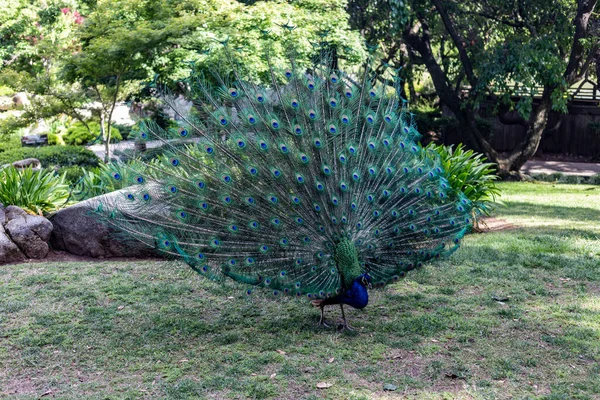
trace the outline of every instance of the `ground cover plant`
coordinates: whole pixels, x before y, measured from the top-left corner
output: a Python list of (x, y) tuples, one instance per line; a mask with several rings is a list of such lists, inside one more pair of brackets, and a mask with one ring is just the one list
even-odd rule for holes
[(35, 171), (30, 168), (20, 170), (14, 167), (0, 168), (0, 203), (6, 206), (13, 205), (18, 206), (31, 213), (36, 214), (43, 214), (53, 212), (67, 205), (69, 198), (69, 189), (64, 177), (55, 173), (54, 171), (46, 169)]
[(348, 311), (358, 332), (341, 333), (316, 327), (319, 312), (296, 300), (272, 301), (258, 293), (247, 299), (240, 286), (216, 284), (191, 274), (186, 266), (163, 261), (121, 261), (25, 264), (0, 266), (0, 396), (27, 399), (44, 395), (57, 398), (103, 398), (314, 399), (469, 398), (594, 399), (600, 395), (600, 186), (539, 183), (500, 183), (505, 206), (493, 210), (493, 215), (517, 226), (513, 229), (466, 236), (461, 249), (448, 260), (410, 273), (405, 279), (383, 291), (373, 291), (368, 309)]

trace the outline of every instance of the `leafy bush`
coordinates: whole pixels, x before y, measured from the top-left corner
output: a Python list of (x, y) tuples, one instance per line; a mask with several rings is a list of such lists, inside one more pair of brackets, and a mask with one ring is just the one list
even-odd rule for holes
[(53, 133), (49, 133), (51, 134), (48, 134), (48, 145), (59, 145), (64, 146), (65, 144), (64, 140), (63, 140), (62, 136)]
[[(81, 168), (81, 178), (78, 180), (73, 192), (74, 198), (79, 201), (116, 191), (132, 185), (137, 184), (136, 178), (141, 175), (151, 178), (157, 178), (157, 173), (158, 169), (152, 165), (168, 162), (168, 159), (159, 157), (146, 162), (136, 159), (130, 160), (126, 163), (119, 163), (101, 164), (99, 168), (91, 169), (85, 169)], [(117, 173), (120, 179), (114, 178)]]
[(486, 158), (481, 154), (475, 153), (471, 150), (466, 151), (462, 143), (455, 148), (451, 146), (436, 145), (432, 143), (425, 148), (428, 152), (432, 152), (439, 155), (442, 166), (447, 173), (447, 178), (450, 186), (455, 190), (460, 191), (470, 200), (474, 203), (474, 208), (475, 214), (488, 214), (490, 203), (494, 201), (497, 196), (500, 196), (500, 191), (495, 182), (498, 178), (495, 173), (494, 164), (486, 162)]
[(133, 129), (136, 125), (132, 125), (114, 124), (112, 129), (116, 128), (119, 131), (122, 138), (122, 140), (127, 140), (129, 137)]
[(8, 167), (0, 170), (0, 202), (6, 206), (11, 205), (15, 205), (36, 214), (40, 214), (55, 211), (65, 205), (69, 198), (70, 193), (68, 186), (64, 181), (64, 177), (56, 174), (50, 170), (33, 171), (31, 168), (20, 170), (13, 167)]
[(11, 151), (15, 149), (17, 149), (21, 147), (21, 143), (20, 139), (21, 138), (16, 135), (12, 135), (8, 137), (0, 139), (0, 153)]
[(82, 147), (74, 146), (49, 146), (47, 147), (23, 147), (0, 153), (0, 165), (12, 163), (12, 162), (28, 158), (37, 158), (45, 168), (57, 168), (71, 166), (98, 167), (100, 160), (93, 152)]
[[(63, 137), (64, 142), (68, 145), (86, 145), (98, 139), (100, 140), (100, 123), (93, 121), (87, 123), (90, 129), (89, 131), (82, 122), (77, 122), (73, 124), (68, 128), (66, 133)], [(119, 130), (113, 125), (111, 129), (111, 143), (114, 143), (123, 140)]]

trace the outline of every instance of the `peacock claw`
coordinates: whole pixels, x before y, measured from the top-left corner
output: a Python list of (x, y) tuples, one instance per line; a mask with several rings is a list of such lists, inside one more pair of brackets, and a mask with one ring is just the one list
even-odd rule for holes
[(340, 306), (342, 315), (342, 319), (343, 323), (339, 324), (337, 329), (340, 331), (346, 330), (351, 332), (355, 331), (355, 329), (347, 323), (342, 303)]
[(326, 320), (320, 320), (318, 326), (321, 326), (326, 328), (330, 328), (331, 326), (324, 321)]

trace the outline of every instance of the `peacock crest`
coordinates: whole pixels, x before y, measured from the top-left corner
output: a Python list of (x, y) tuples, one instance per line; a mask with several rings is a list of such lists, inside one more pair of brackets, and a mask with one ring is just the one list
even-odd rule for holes
[(308, 69), (299, 67), (292, 59), (285, 70), (270, 69), (271, 85), (266, 88), (245, 78), (232, 55), (228, 73), (206, 79), (196, 75), (188, 82), (195, 107), (189, 112), (182, 111), (172, 97), (163, 95), (164, 103), (175, 112), (177, 127), (165, 130), (147, 121), (136, 140), (161, 145), (158, 156), (132, 155), (135, 161), (116, 163), (113, 179), (126, 180), (129, 186), (112, 202), (101, 205), (106, 220), (139, 241), (185, 261), (196, 272), (212, 279), (227, 277), (246, 285), (248, 295), (256, 288), (268, 289), (274, 296), (288, 295), (313, 299), (331, 299), (349, 289), (356, 278), (367, 275), (375, 288), (390, 284), (421, 264), (454, 252), (471, 225), (471, 204), (466, 197), (450, 188), (437, 158), (416, 143), (420, 136), (402, 98), (398, 94), (398, 79), (389, 81), (367, 72), (348, 74), (330, 67), (331, 62), (318, 62)]

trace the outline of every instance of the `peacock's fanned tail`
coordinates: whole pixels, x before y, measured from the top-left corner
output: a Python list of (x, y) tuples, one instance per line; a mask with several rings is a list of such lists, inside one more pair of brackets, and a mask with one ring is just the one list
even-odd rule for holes
[(138, 139), (161, 147), (161, 155), (115, 166), (114, 179), (128, 181), (131, 185), (113, 201), (102, 205), (102, 210), (108, 221), (135, 239), (182, 259), (200, 274), (215, 279), (226, 276), (249, 286), (270, 288), (275, 296), (284, 294), (322, 298), (338, 293), (360, 274), (369, 273), (376, 287), (390, 283), (427, 261), (452, 253), (471, 225), (471, 204), (463, 195), (452, 191), (435, 156), (427, 153), (416, 142), (420, 136), (393, 84), (387, 86), (368, 74), (350, 76), (320, 64), (307, 72), (293, 63), (284, 71), (271, 70), (271, 87), (265, 88), (245, 80), (234, 62), (227, 77), (217, 77), (217, 87), (196, 75), (190, 82), (190, 95), (196, 106), (189, 112), (182, 112), (173, 97), (165, 96), (165, 101), (177, 115), (178, 128), (163, 130), (151, 122), (144, 125)]

